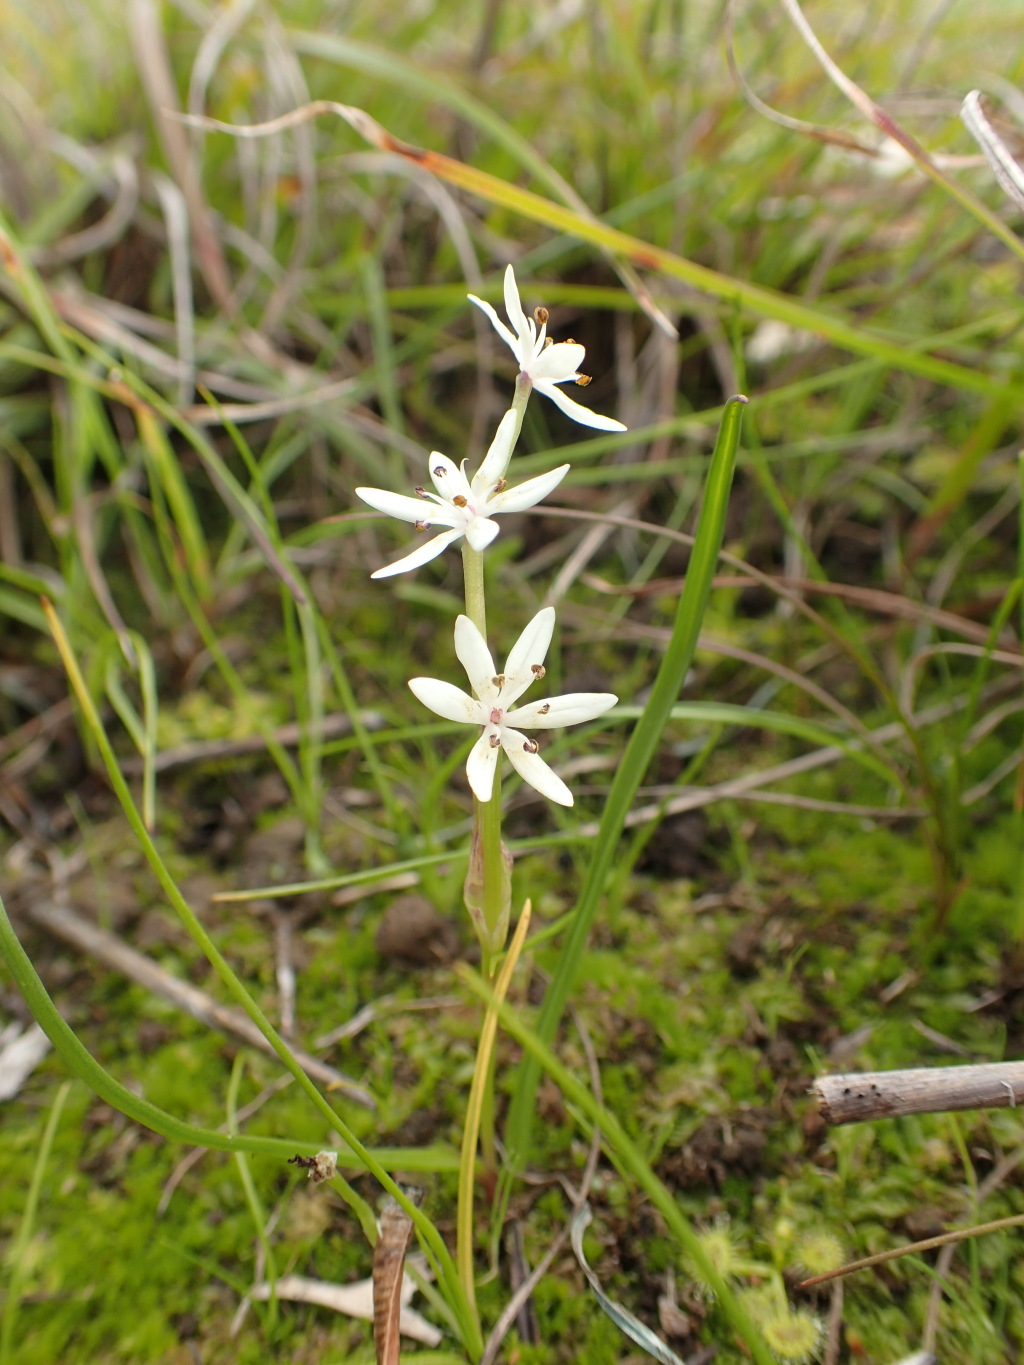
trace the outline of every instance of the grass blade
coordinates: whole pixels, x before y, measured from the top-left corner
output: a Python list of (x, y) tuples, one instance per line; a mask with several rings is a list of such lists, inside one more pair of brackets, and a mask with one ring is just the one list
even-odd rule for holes
[(11, 1269), (5, 1300), (5, 1308), (0, 1336), (0, 1365), (8, 1365), (13, 1358), (12, 1347), (19, 1303), (27, 1272), (28, 1252), (35, 1228), (35, 1224), (45, 1171), (65, 1103), (72, 1086), (66, 1080), (57, 1090), (37, 1154), (21, 1220), (7, 1256)]

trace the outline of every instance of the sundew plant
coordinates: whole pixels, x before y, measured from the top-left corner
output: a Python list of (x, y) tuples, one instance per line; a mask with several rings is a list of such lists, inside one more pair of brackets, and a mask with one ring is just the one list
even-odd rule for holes
[(812, 1099), (816, 1078), (1020, 1058), (1024, 916), (1021, 212), (1021, 46), (1016, 8), (894, 0), (743, 3), (431, 4), (177, 0), (4, 5), (0, 120), (0, 1365), (423, 1361), (429, 1365), (659, 1361), (1017, 1361), (1024, 1346), (1020, 1108), (904, 1116), (835, 1127)]

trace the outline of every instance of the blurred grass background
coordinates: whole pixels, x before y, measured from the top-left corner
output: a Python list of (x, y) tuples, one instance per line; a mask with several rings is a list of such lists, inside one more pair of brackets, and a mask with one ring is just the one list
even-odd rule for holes
[[(629, 423), (627, 435), (589, 437), (535, 399), (516, 460), (524, 475), (572, 459), (558, 502), (577, 515), (515, 522), (491, 551), (493, 647), (502, 654), (542, 600), (557, 601), (562, 639), (550, 666), (554, 687), (607, 686), (640, 703), (667, 634), (687, 550), (671, 533), (690, 531), (721, 402), (737, 390), (751, 397), (721, 576), (682, 717), (656, 767), (584, 976), (606, 1091), (699, 1219), (727, 1216), (767, 1265), (792, 1249), (778, 1219), (810, 1227), (824, 1214), (854, 1255), (910, 1235), (923, 1204), (937, 1222), (1021, 1211), (1013, 1175), (978, 1193), (1020, 1138), (1013, 1114), (910, 1121), (822, 1137), (805, 1111), (807, 1076), (852, 1034), (843, 1065), (906, 1065), (944, 1058), (946, 1044), (980, 1060), (1020, 1054), (1019, 412), (1023, 392), (1019, 258), (852, 110), (776, 5), (743, 3), (732, 10), (736, 67), (762, 102), (827, 134), (775, 121), (744, 98), (727, 64), (728, 14), (719, 4), (566, 0), (559, 4), (95, 3), (4, 3), (0, 135), (0, 809), (5, 888), (16, 900), (61, 892), (179, 972), (201, 974), (151, 884), (69, 715), (38, 595), (55, 600), (175, 872), (273, 1013), (283, 934), (299, 967), (299, 1035), (308, 1040), (379, 996), (449, 995), (448, 969), (401, 966), (374, 939), (389, 898), (371, 893), (340, 908), (322, 892), (241, 911), (208, 901), (212, 892), (351, 873), (462, 847), (469, 809), (448, 727), (426, 723), (404, 687), (413, 672), (451, 676), (449, 629), (462, 585), (455, 555), (386, 586), (367, 576), (410, 538), (353, 506), (358, 483), (410, 489), (431, 449), (478, 460), (509, 398), (512, 364), (465, 291), (498, 300), (504, 264), (514, 261), (526, 304), (550, 308), (553, 335), (587, 345), (588, 403)], [(232, 1169), (207, 1158), (154, 1230), (154, 1206), (178, 1157), (74, 1090), (63, 1111), (28, 1260), (13, 1361), (368, 1359), (365, 1333), (308, 1308), (254, 1311), (233, 1337), (229, 1321), (254, 1269), (251, 1217)], [(897, 2), (806, 9), (839, 66), (1012, 228), (1019, 225), (957, 116), (969, 88), (995, 96), (1010, 149), (1020, 146), (1013, 101), (1024, 61), (1016, 5)], [(851, 1284), (835, 1359), (894, 1361), (934, 1322), (946, 1359), (1014, 1360), (1020, 1344), (1020, 1268), (1008, 1237), (966, 1252), (944, 1308), (912, 1266)], [(229, 1067), (221, 1041), (27, 930), (54, 992), (94, 1050), (166, 1105), (220, 1123)], [(318, 98), (363, 108), (392, 134), (563, 204), (576, 195), (604, 224), (720, 273), (722, 287), (701, 293), (665, 269), (639, 273), (679, 340), (653, 324), (603, 252), (368, 146), (330, 116), (255, 142), (186, 127), (173, 110), (244, 124), (274, 118)], [(417, 1014), (381, 1017), (338, 1061), (374, 1089), (378, 1114), (352, 1116), (360, 1137), (409, 1145), (454, 1139), (469, 1062), (473, 1018), (457, 1007), (432, 1032)], [(575, 865), (619, 745), (615, 731), (550, 749), (580, 795), (572, 814), (547, 811), (511, 786), (521, 888), (551, 921), (572, 907)], [(343, 1280), (366, 1271), (355, 1223), (268, 1164), (261, 1173), (282, 1263)], [(655, 1320), (660, 1280), (675, 1251), (611, 1174), (598, 1215), (605, 1254), (619, 1257), (617, 1293)], [(561, 1263), (538, 1296), (542, 1343), (520, 1347), (520, 1361), (621, 1359), (622, 1347)], [(51, 1063), (9, 1107), (0, 1228), (10, 1253), (24, 1213), (23, 1191), (61, 1072)], [(860, 741), (877, 764), (788, 768), (758, 803), (730, 787), (825, 748)], [(551, 1096), (539, 1167), (572, 1168), (572, 1123)], [(460, 867), (423, 866), (419, 888), (445, 915), (457, 913)], [(316, 1133), (285, 1093), (254, 1120), (260, 1132)], [(517, 1205), (535, 1260), (560, 1216), (544, 1199)], [(855, 351), (790, 325), (797, 305), (854, 331)], [(686, 1309), (727, 1361), (733, 1348), (696, 1300)], [(212, 742), (259, 745), (255, 756), (213, 754)], [(743, 706), (745, 722), (698, 708), (707, 701)], [(250, 1099), (273, 1071), (253, 1060)], [(727, 1136), (753, 1112), (747, 1146)]]

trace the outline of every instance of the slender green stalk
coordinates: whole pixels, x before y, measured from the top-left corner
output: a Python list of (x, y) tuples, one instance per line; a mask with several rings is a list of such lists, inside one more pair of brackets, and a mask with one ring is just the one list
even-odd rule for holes
[[(586, 879), (559, 963), (546, 994), (537, 1030), (540, 1039), (546, 1046), (553, 1039), (577, 975), (590, 930), (603, 896), (606, 879), (613, 866), (620, 836), (632, 801), (650, 763), (694, 654), (722, 540), (729, 495), (737, 456), (745, 398), (736, 397), (726, 406), (711, 462), (694, 546), (670, 644), (663, 658), (646, 708), (633, 732), (611, 786)], [(509, 1176), (523, 1170), (528, 1159), (540, 1069), (535, 1057), (528, 1057), (520, 1070), (506, 1133), (507, 1169)]]
[[(276, 1287), (279, 1276), (272, 1244), (267, 1232), (267, 1218), (252, 1176), (248, 1154), (237, 1150), (234, 1155), (246, 1202), (254, 1225), (256, 1236), (263, 1253), (265, 1269), (264, 1277), (269, 1283), (268, 1322), (271, 1327), (276, 1325), (278, 1309)], [(227, 1126), (230, 1133), (237, 1133), (237, 1100), (245, 1065), (244, 1053), (239, 1052), (232, 1066), (226, 1098)]]
[(508, 875), (501, 837), (501, 814), (500, 771), (495, 771), (492, 798), (486, 802), (474, 801), (475, 817), (478, 823), (483, 854), (483, 909), (484, 921), (489, 938), (487, 943), (483, 944), (485, 974), (492, 980), (496, 956), (505, 945), (497, 942), (502, 921), (507, 921), (507, 893)]
[(295, 605), (300, 625), (303, 650), (303, 668), (295, 681), (298, 700), (300, 682), (304, 683), (300, 706), (300, 762), (303, 779), (303, 789), (309, 805), (306, 823), (306, 859), (312, 873), (322, 875), (330, 869), (330, 861), (323, 851), (321, 825), (324, 789), (322, 759), (325, 707), (324, 668), (319, 646), (319, 638), (315, 609), (308, 603)]
[(529, 376), (521, 371), (517, 377), (511, 409), (516, 413), (516, 423), (509, 449), (514, 450), (521, 432), (526, 410), (532, 391), (532, 382)]
[(493, 1105), (493, 1070), (494, 1046), (497, 1028), (497, 1005), (504, 1000), (525, 941), (530, 919), (531, 905), (527, 900), (501, 970), (494, 984), (494, 996), (487, 1004), (481, 1028), (474, 1071), (463, 1129), (457, 1204), (457, 1265), (462, 1286), (471, 1309), (478, 1321), (473, 1260), (473, 1199), (476, 1176), (476, 1151), (489, 1098)]
[(486, 607), (484, 577), (484, 557), (482, 552), (475, 551), (464, 538), (462, 544), (462, 553), (464, 576), (465, 613), (477, 628), (486, 641), (487, 636), (486, 623)]
[(65, 1081), (59, 1086), (51, 1108), (37, 1154), (21, 1220), (6, 1259), (10, 1267), (10, 1275), (5, 1299), (2, 1325), (0, 1329), (0, 1365), (10, 1365), (15, 1328), (22, 1291), (26, 1278), (29, 1245), (33, 1236), (45, 1172), (56, 1135), (63, 1109), (71, 1089), (71, 1082)]
[(122, 656), (118, 650), (110, 649), (104, 672), (104, 689), (114, 709), (131, 736), (143, 763), (142, 809), (143, 819), (149, 830), (155, 825), (157, 729), (159, 702), (155, 664), (147, 641), (137, 631), (128, 631), (128, 637), (134, 654), (144, 714), (140, 717), (124, 689), (121, 681), (119, 661)]

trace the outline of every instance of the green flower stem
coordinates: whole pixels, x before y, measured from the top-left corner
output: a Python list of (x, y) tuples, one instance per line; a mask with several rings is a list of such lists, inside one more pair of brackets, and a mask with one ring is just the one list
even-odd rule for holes
[(497, 1027), (497, 1008), (507, 994), (513, 973), (525, 941), (531, 914), (531, 904), (527, 900), (503, 964), (493, 982), (494, 996), (487, 1001), (481, 1029), (463, 1133), (457, 1204), (457, 1263), (463, 1290), (472, 1311), (477, 1314), (473, 1257), (473, 1199), (476, 1174), (476, 1150), (478, 1142), (484, 1138), (488, 1121), (491, 1126), (491, 1140), (493, 1149), (493, 1102), (494, 1050)]
[(462, 542), (462, 550), (464, 577), (465, 612), (486, 641), (486, 609), (483, 564), (484, 560), (483, 553), (472, 549), (465, 537)]
[(488, 802), (475, 802), (476, 819), (479, 826), (483, 851), (484, 885), (484, 920), (492, 942), (484, 947), (484, 971), (489, 980), (493, 979), (496, 957), (503, 947), (493, 941), (505, 913), (507, 903), (505, 894), (506, 872), (501, 837), (500, 771), (495, 771), (493, 795)]
[(102, 758), (110, 780), (135, 835), (166, 896), (234, 999), (238, 1002), (267, 1039), (276, 1054), (314, 1106), (365, 1167), (410, 1216), (430, 1256), (464, 1333), (463, 1344), (474, 1357), (482, 1351), (482, 1340), (460, 1286), (455, 1265), (437, 1229), (357, 1138), (338, 1111), (323, 1097), (221, 953), (178, 888), (145, 827), (117, 760), (67, 637), (50, 601), (42, 603), (55, 641), (90, 734)]
[(510, 449), (514, 450), (520, 435), (526, 410), (533, 387), (532, 381), (528, 375), (521, 371), (517, 377), (514, 395), (511, 408), (516, 414), (516, 424)]
[(496, 1059), (492, 1053), (489, 1063), (483, 1095), (481, 1110), (480, 1137), (480, 1173), (484, 1180), (495, 1178), (498, 1170), (498, 1156), (495, 1132), (495, 1087)]
[[(495, 1021), (489, 1010), (482, 1025), (475, 1076), (463, 1135), (458, 1197), (457, 1240), (456, 1256), (461, 1287), (478, 1332), (473, 1265), (473, 1191), (476, 1174), (476, 1154), (478, 1142), (482, 1150), (484, 1170), (493, 1177), (498, 1170), (494, 1122), (494, 1065), (493, 1048)], [(501, 842), (500, 763), (496, 769), (491, 798), (485, 802), (474, 799), (474, 832), (471, 868), (478, 849), (482, 866), (475, 870), (482, 876), (482, 899), (473, 907), (467, 904), (481, 940), (483, 971), (489, 983), (508, 984), (518, 951), (514, 946), (499, 977), (498, 968), (508, 916), (510, 867)], [(466, 614), (487, 641), (483, 554), (462, 541)], [(517, 418), (510, 449), (516, 446), (532, 388), (530, 378), (521, 372), (517, 379), (512, 406)], [(524, 925), (515, 940), (521, 950)]]

